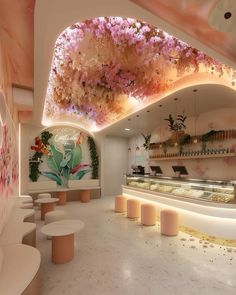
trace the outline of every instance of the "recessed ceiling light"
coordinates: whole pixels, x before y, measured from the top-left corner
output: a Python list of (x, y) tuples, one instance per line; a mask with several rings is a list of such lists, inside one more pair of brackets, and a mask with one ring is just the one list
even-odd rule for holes
[(130, 128), (125, 128), (125, 131), (130, 131)]

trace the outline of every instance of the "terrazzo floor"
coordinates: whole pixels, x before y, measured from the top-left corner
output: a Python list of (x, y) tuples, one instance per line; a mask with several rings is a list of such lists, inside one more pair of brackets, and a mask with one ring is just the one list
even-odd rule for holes
[(93, 200), (89, 203), (71, 202), (64, 206), (59, 206), (55, 209), (63, 209), (70, 218), (77, 218), (85, 222), (85, 228), (75, 236), (76, 248), (74, 260), (66, 264), (56, 265), (51, 262), (51, 242), (39, 231), (43, 223), (39, 218), (41, 213), (36, 212), (37, 228), (37, 247), (40, 251), (42, 256), (41, 269), (41, 295), (118, 295), (122, 294), (137, 295), (189, 295), (193, 294), (202, 295), (220, 295), (235, 294), (236, 286), (236, 248), (217, 245), (194, 237), (182, 232), (176, 237), (166, 237), (160, 235), (159, 225), (151, 227), (141, 226), (138, 220), (130, 220), (123, 214), (113, 213), (113, 197), (104, 197), (100, 199)]

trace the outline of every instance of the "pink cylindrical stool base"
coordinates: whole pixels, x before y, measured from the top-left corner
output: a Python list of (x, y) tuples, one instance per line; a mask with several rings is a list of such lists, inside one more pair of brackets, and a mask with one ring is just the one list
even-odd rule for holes
[(160, 216), (160, 220), (161, 234), (169, 236), (176, 236), (178, 233), (178, 214), (176, 211), (167, 209), (163, 209), (165, 210), (161, 210)]
[(65, 191), (61, 192), (58, 192), (57, 195), (58, 200), (59, 198), (58, 205), (65, 205), (67, 200), (67, 195)]
[(53, 236), (52, 239), (52, 262), (56, 264), (59, 264), (68, 262), (72, 260), (74, 256), (74, 234), (69, 234), (71, 235), (61, 236)]
[(156, 223), (157, 213), (156, 206), (151, 204), (142, 204), (141, 207), (141, 223), (148, 226), (155, 225)]
[(82, 203), (86, 203), (90, 201), (90, 190), (83, 190), (81, 191), (80, 200)]
[(127, 202), (127, 217), (130, 218), (138, 218), (140, 215), (140, 202), (138, 200), (134, 199), (128, 199)]
[(122, 195), (118, 195), (120, 196), (116, 196), (115, 199), (115, 212), (122, 213), (127, 211), (127, 197), (126, 197)]
[(42, 203), (41, 206), (41, 220), (45, 220), (45, 215), (46, 213), (54, 210), (54, 204), (52, 203)]

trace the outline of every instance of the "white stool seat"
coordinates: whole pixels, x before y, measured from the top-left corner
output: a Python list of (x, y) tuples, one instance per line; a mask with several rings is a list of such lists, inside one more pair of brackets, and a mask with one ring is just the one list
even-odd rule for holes
[(39, 194), (38, 195), (38, 199), (45, 198), (51, 198), (51, 194), (49, 193), (41, 193)]
[[(65, 219), (65, 214), (64, 210), (54, 210), (56, 211), (52, 211), (45, 214), (45, 225), (53, 222), (58, 221)], [(50, 240), (51, 238), (51, 236), (47, 236), (47, 239)]]
[(20, 203), (22, 204), (17, 204), (16, 206), (17, 208), (26, 209), (33, 209), (33, 203)]
[(29, 195), (20, 195), (19, 198), (22, 199), (32, 202), (33, 200), (33, 198)]
[(46, 224), (57, 221), (64, 219), (65, 215), (65, 214), (64, 210), (54, 210), (56, 211), (52, 211), (45, 214), (45, 224)]
[(27, 195), (22, 195), (18, 197), (16, 197), (16, 200), (19, 202), (27, 203), (25, 202), (32, 202), (33, 200), (31, 196)]

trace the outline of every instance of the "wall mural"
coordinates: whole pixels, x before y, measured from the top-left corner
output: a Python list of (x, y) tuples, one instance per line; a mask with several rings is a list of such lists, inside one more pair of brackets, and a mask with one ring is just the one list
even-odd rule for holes
[(43, 119), (44, 124), (58, 120), (73, 121), (87, 129), (94, 131), (99, 130), (141, 108), (165, 95), (191, 84), (196, 84), (196, 74), (202, 83), (215, 82), (235, 89), (236, 83), (236, 71), (172, 36), (146, 23), (129, 18), (113, 17), (102, 17), (74, 24), (61, 33), (56, 42), (45, 103)]
[(7, 217), (11, 209), (11, 205), (12, 197), (18, 196), (18, 145), (16, 139), (16, 135), (15, 128), (5, 103), (4, 96), (2, 92), (0, 92), (0, 232), (1, 232), (3, 224)]
[(69, 127), (51, 127), (41, 132), (39, 136), (35, 138), (34, 143), (31, 147), (31, 151), (35, 152), (31, 154), (31, 158), (29, 163), (30, 167), (30, 180), (34, 182), (39, 181), (41, 176), (43, 176), (51, 180), (56, 181), (57, 185), (67, 188), (69, 180), (80, 180), (87, 174), (89, 174), (89, 178), (98, 178), (98, 157), (95, 144), (92, 138), (86, 135), (86, 134), (75, 128)]

